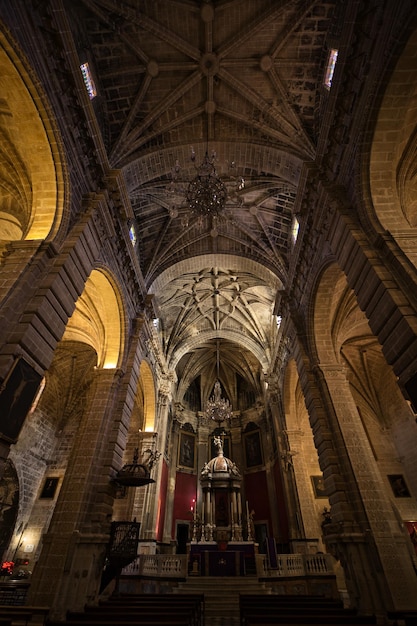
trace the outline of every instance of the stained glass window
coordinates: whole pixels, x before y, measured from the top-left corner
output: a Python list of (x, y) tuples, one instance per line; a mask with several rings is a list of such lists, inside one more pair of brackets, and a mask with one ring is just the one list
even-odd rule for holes
[(324, 82), (325, 86), (330, 89), (332, 82), (333, 77), (336, 63), (338, 55), (338, 49), (331, 49), (329, 55), (325, 77)]
[(91, 73), (88, 62), (87, 62), (80, 65), (80, 67), (83, 77), (86, 88), (90, 99), (93, 99), (97, 95), (97, 91)]

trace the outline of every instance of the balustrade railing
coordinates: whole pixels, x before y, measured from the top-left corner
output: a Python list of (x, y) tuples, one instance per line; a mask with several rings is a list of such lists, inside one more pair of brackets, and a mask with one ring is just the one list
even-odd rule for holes
[[(256, 556), (257, 576), (262, 577), (302, 577), (310, 575), (318, 576), (334, 574), (331, 554), (316, 554), (312, 555), (298, 554), (277, 554), (277, 567), (271, 568), (266, 555), (261, 554)], [(188, 557), (184, 555), (142, 554), (122, 570), (122, 576), (144, 576), (154, 578), (162, 577), (185, 578), (187, 574)]]
[(309, 575), (313, 575), (317, 576), (334, 574), (331, 554), (316, 554), (312, 555), (298, 554), (281, 554), (277, 556), (277, 566), (272, 569), (269, 565), (268, 559), (266, 555), (258, 555), (257, 560), (257, 570), (258, 576), (265, 577), (303, 577)]
[(122, 570), (122, 576), (135, 576), (162, 577), (185, 578), (187, 570), (187, 556), (185, 555), (142, 554), (137, 556), (135, 560)]

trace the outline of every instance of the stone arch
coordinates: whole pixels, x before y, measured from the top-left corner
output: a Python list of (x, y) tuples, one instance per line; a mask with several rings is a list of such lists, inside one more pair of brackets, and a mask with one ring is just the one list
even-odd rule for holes
[(143, 425), (142, 429), (146, 432), (153, 432), (155, 429), (156, 413), (156, 409), (155, 386), (152, 371), (148, 363), (145, 360), (141, 362), (140, 369), (140, 379), (139, 383), (142, 397), (143, 409)]
[(415, 57), (417, 53), (417, 31), (410, 38), (394, 69), (380, 107), (374, 132), (369, 165), (371, 194), (376, 213), (383, 227), (394, 234), (400, 230), (417, 226), (417, 114), (417, 67), (415, 63)]
[(340, 364), (340, 354), (335, 343), (338, 336), (337, 328), (341, 323), (341, 303), (344, 299), (349, 288), (345, 277), (336, 265), (331, 265), (322, 274), (316, 291), (313, 318), (313, 330), (315, 342), (314, 348), (315, 348), (319, 362), (326, 365), (333, 364)]
[(381, 346), (369, 327), (368, 320), (359, 307), (354, 293), (348, 285), (344, 274), (335, 266), (329, 266), (322, 274), (316, 293), (314, 312), (314, 336), (319, 364), (325, 368), (329, 366), (343, 370), (351, 396), (363, 427), (363, 431), (369, 442), (375, 462), (379, 469), (387, 491), (391, 494), (387, 477), (390, 473), (395, 474), (408, 474), (410, 485), (417, 483), (412, 470), (414, 453), (417, 438), (415, 431), (414, 417), (409, 406), (400, 392), (395, 375), (384, 357)]
[(75, 311), (69, 320), (63, 337), (64, 341), (77, 341), (90, 345), (97, 352), (97, 367), (105, 369), (115, 368), (119, 366), (123, 357), (124, 339), (124, 322), (123, 307), (120, 293), (111, 277), (102, 270), (97, 269), (92, 272), (85, 285), (84, 291), (77, 300)]
[(64, 192), (64, 166), (59, 144), (58, 134), (54, 128), (53, 116), (45, 103), (45, 99), (15, 48), (0, 30), (0, 229), (2, 243), (14, 240), (37, 240), (50, 239), (56, 236), (63, 214)]
[(226, 339), (240, 347), (249, 350), (259, 362), (264, 372), (269, 370), (270, 364), (269, 359), (270, 355), (264, 350), (262, 350), (262, 346), (251, 338), (239, 332), (230, 330), (221, 331), (215, 330), (202, 332), (198, 335), (180, 343), (173, 354), (169, 364), (170, 369), (175, 370), (179, 362), (184, 355), (199, 346), (202, 342), (206, 342), (217, 339)]

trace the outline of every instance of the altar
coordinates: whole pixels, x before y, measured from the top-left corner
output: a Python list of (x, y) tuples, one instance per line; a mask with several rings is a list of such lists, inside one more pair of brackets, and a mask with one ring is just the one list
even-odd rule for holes
[(255, 561), (255, 544), (247, 542), (238, 543), (232, 542), (220, 549), (216, 543), (211, 544), (205, 543), (191, 544), (189, 555), (189, 566), (188, 571), (189, 575), (200, 576), (244, 576), (253, 574), (256, 570)]

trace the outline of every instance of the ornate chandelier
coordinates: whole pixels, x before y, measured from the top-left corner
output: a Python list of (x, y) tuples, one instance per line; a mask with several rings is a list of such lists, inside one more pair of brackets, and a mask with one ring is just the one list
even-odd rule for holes
[(213, 163), (213, 159), (209, 159), (207, 151), (203, 161), (197, 169), (197, 175), (189, 184), (186, 194), (186, 198), (191, 212), (200, 216), (209, 215), (217, 216), (222, 212), (225, 206), (227, 197), (227, 192), (226, 187), (217, 174)]
[(206, 408), (206, 417), (215, 421), (220, 425), (224, 421), (230, 420), (232, 416), (232, 410), (229, 401), (221, 397), (221, 386), (219, 380), (216, 380), (214, 387), (214, 392), (212, 396), (207, 403)]

